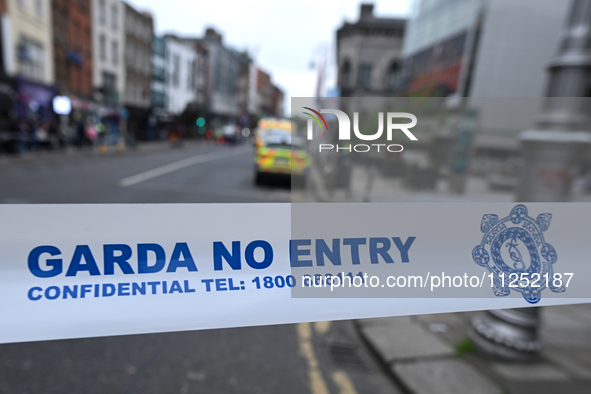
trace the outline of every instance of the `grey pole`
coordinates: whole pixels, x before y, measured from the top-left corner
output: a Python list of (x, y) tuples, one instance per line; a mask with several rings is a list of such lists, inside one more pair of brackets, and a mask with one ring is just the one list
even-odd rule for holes
[[(542, 113), (538, 118), (537, 129), (523, 132), (520, 137), (524, 161), (516, 200), (524, 202), (560, 202), (569, 201), (569, 192), (571, 181), (583, 159), (588, 155), (591, 147), (591, 133), (588, 132), (590, 120), (588, 113), (591, 88), (591, 0), (573, 0), (567, 25), (564, 30), (558, 56), (552, 60), (549, 66), (549, 81), (547, 95)], [(500, 357), (511, 359), (525, 359), (534, 356), (541, 348), (539, 333), (541, 322), (539, 308), (521, 308), (517, 309), (495, 310), (481, 312), (474, 316), (468, 335), (481, 351)]]

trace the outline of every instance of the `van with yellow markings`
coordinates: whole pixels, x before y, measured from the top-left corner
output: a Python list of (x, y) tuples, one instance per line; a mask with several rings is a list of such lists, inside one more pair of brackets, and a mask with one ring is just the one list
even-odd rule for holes
[(304, 141), (297, 137), (292, 135), (292, 133), (284, 129), (265, 129), (257, 141), (256, 150), (254, 159), (255, 163), (255, 183), (260, 184), (265, 180), (271, 180), (272, 178), (287, 177), (291, 176), (293, 180), (300, 184), (304, 182), (310, 162), (308, 154), (305, 150)]
[(283, 119), (271, 118), (263, 118), (259, 120), (255, 133), (254, 143), (256, 147), (263, 145), (263, 141), (268, 137), (281, 130), (291, 133), (295, 134), (296, 130), (296, 124), (288, 120)]

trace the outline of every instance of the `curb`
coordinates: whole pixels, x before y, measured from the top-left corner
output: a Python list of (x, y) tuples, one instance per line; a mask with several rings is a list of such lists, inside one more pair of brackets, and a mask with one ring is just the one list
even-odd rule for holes
[(356, 320), (355, 325), (361, 338), (376, 357), (395, 383), (402, 387), (407, 393), (420, 394), (451, 394), (462, 393), (485, 394), (500, 394), (504, 392), (501, 387), (464, 360), (457, 357), (454, 349), (449, 343), (433, 333), (428, 331), (417, 322), (408, 317), (385, 318)]

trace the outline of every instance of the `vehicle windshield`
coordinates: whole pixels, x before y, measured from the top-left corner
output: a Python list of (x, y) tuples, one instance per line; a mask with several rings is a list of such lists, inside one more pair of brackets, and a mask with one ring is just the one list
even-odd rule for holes
[(263, 140), (276, 140), (287, 139), (285, 140), (291, 139), (291, 134), (289, 131), (280, 129), (262, 129), (260, 135)]
[(287, 132), (284, 130), (270, 130), (263, 139), (265, 148), (274, 149), (286, 149), (303, 150), (304, 146), (303, 142), (300, 138), (296, 137), (292, 137), (291, 133)]

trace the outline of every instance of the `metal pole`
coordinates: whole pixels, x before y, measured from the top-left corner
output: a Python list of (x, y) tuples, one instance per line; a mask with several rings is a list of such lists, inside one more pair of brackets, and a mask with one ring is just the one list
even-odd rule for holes
[[(591, 84), (591, 0), (573, 0), (569, 18), (563, 34), (558, 56), (549, 65), (549, 81), (547, 95), (542, 115), (538, 119), (537, 130), (525, 131), (520, 136), (524, 162), (517, 197), (518, 202), (555, 202), (568, 201), (571, 181), (583, 159), (588, 155), (591, 145), (591, 133), (589, 133), (589, 118), (587, 114)], [(487, 353), (510, 359), (525, 359), (536, 355), (540, 348), (539, 330), (541, 323), (539, 308), (522, 308), (518, 309), (494, 310), (481, 312), (474, 316), (468, 335), (480, 349)]]

